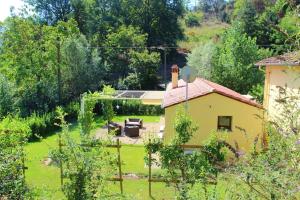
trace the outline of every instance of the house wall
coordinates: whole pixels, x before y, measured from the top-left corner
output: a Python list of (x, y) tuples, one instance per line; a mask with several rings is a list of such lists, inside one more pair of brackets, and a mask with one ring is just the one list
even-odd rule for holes
[(299, 94), (300, 84), (300, 66), (289, 67), (287, 66), (267, 66), (266, 69), (264, 96), (264, 107), (268, 112), (267, 111), (267, 116), (269, 120), (278, 120), (278, 117), (280, 117), (281, 109), (276, 100), (277, 99), (279, 98), (279, 86), (283, 88), (286, 88), (288, 94), (293, 94), (291, 95)]
[[(253, 145), (253, 142), (258, 135), (261, 138), (263, 131), (263, 109), (258, 108), (224, 96), (220, 95), (217, 92), (188, 101), (188, 114), (192, 120), (199, 128), (188, 144), (201, 145), (210, 137), (211, 133), (217, 131), (218, 116), (232, 116), (232, 132), (217, 132), (231, 144), (235, 146), (235, 142), (237, 142), (241, 150), (246, 151), (251, 149)], [(165, 108), (165, 126), (164, 142), (169, 143), (175, 135), (174, 124), (176, 113), (185, 103), (182, 103)]]
[(141, 102), (142, 100), (142, 104), (149, 105), (162, 105), (162, 99), (142, 99)]

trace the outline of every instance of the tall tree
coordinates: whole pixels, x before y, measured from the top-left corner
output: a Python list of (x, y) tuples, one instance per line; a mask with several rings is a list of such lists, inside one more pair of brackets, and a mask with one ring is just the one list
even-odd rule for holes
[(42, 21), (47, 23), (49, 24), (53, 24), (61, 20), (62, 21), (67, 21), (68, 17), (71, 13), (72, 12), (72, 8), (70, 0), (23, 0), (27, 3), (33, 7), (39, 16)]
[(150, 46), (156, 46), (163, 45), (172, 46), (176, 46), (176, 40), (183, 38), (183, 32), (179, 24), (178, 19), (182, 16), (184, 11), (183, 0), (154, 0), (156, 1), (148, 0), (143, 1), (137, 0), (123, 0), (121, 5), (122, 11), (121, 15), (125, 23), (125, 24), (140, 27), (143, 32), (148, 34), (147, 45)]
[(262, 84), (263, 80), (263, 76), (262, 72), (255, 68), (254, 65), (255, 62), (269, 55), (269, 51), (260, 50), (256, 44), (256, 40), (249, 37), (241, 31), (239, 24), (235, 24), (234, 26), (226, 31), (223, 37), (222, 45), (219, 46), (217, 50), (218, 52), (214, 55), (212, 79), (216, 82), (227, 87), (243, 94), (247, 94), (251, 89), (254, 86), (258, 84)]

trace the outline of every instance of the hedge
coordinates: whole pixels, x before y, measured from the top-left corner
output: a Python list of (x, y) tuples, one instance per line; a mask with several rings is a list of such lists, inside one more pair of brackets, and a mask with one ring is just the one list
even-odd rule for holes
[[(46, 136), (60, 129), (56, 124), (56, 115), (54, 111), (44, 114), (38, 114), (34, 113), (29, 117), (26, 118), (26, 124), (30, 127), (32, 134), (29, 140), (35, 140), (41, 137)], [(161, 115), (165, 112), (160, 106), (150, 105), (146, 105), (142, 104), (140, 100), (113, 100), (113, 106), (114, 110), (117, 115)], [(80, 106), (79, 102), (72, 102), (63, 108), (66, 113), (66, 120), (69, 122), (77, 119), (79, 114)], [(96, 114), (101, 116), (103, 113), (103, 102), (109, 100), (99, 100), (95, 107), (94, 111)]]

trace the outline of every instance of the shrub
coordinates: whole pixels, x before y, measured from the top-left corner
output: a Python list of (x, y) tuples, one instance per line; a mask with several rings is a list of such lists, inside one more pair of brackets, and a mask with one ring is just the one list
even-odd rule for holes
[[(160, 105), (145, 105), (139, 100), (115, 100), (113, 101), (112, 101), (114, 112), (118, 115), (162, 115), (164, 112)], [(97, 114), (102, 115), (102, 109), (105, 100), (100, 100), (96, 105), (94, 110)]]
[(30, 127), (32, 134), (30, 138), (30, 140), (38, 139), (39, 138), (47, 135), (52, 132), (56, 130), (58, 130), (58, 128), (55, 124), (55, 113), (52, 112), (41, 115), (39, 115), (35, 113), (33, 113), (30, 117), (26, 118), (27, 125)]
[(75, 101), (74, 101), (70, 103), (66, 106), (65, 105), (64, 111), (67, 113), (66, 118), (67, 121), (75, 120), (79, 117), (78, 116), (80, 109), (80, 103)]
[(186, 26), (191, 27), (200, 26), (200, 21), (202, 21), (203, 15), (202, 13), (193, 13), (192, 12), (188, 13), (185, 17), (185, 22)]
[(29, 199), (29, 192), (25, 182), (25, 179), (23, 171), (24, 147), (27, 141), (27, 138), (30, 134), (30, 129), (26, 123), (23, 119), (15, 118), (9, 116), (0, 121), (0, 199)]

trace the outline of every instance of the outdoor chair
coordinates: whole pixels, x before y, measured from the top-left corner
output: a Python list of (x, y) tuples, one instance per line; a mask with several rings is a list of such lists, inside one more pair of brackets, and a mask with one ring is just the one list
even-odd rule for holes
[(129, 118), (125, 120), (125, 127), (130, 126), (138, 126), (140, 129), (143, 128), (143, 120), (138, 118)]
[(109, 133), (114, 132), (115, 135), (117, 136), (121, 136), (122, 130), (122, 126), (118, 124), (113, 122), (109, 122), (108, 127)]
[(126, 126), (124, 132), (125, 130), (125, 135), (127, 135), (129, 137), (139, 137), (139, 127), (137, 126)]

